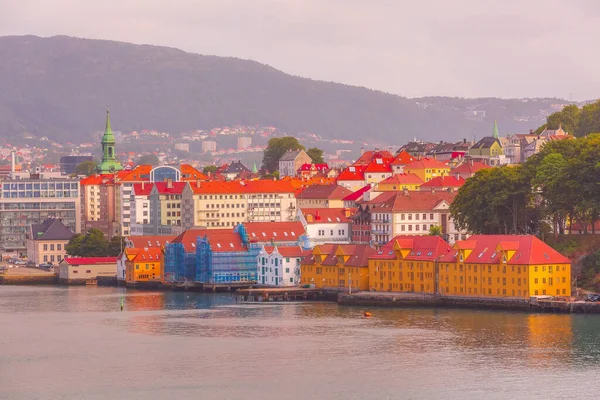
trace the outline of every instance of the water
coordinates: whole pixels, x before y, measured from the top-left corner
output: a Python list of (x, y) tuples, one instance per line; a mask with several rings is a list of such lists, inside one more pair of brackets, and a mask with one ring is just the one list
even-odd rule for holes
[(373, 318), (362, 318), (363, 309), (339, 307), (329, 303), (237, 305), (229, 294), (126, 292), (124, 312), (119, 311), (122, 289), (86, 287), (66, 288), (46, 288), (1, 286), (0, 291), (0, 399), (247, 399), (538, 399), (595, 398), (600, 388), (600, 317), (454, 310), (415, 309), (396, 310), (372, 309)]

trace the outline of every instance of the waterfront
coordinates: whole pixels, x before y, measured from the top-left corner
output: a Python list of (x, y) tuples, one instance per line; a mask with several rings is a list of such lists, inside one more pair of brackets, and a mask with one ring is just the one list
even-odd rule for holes
[[(60, 288), (3, 286), (0, 290), (0, 399), (164, 399), (298, 399), (307, 398), (352, 399), (507, 399), (559, 399), (577, 396), (595, 396), (600, 365), (600, 317), (592, 315), (561, 315), (438, 309), (373, 309), (373, 318), (362, 318), (363, 309), (341, 307), (331, 303), (281, 304), (236, 304), (233, 294), (136, 292), (113, 288), (85, 287)], [(121, 293), (125, 293), (125, 312), (119, 312)]]

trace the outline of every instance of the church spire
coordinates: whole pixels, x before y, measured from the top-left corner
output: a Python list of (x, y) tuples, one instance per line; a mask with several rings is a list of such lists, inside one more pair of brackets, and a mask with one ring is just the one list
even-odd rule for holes
[(110, 120), (110, 113), (107, 109), (106, 114), (105, 130), (101, 141), (102, 149), (102, 160), (97, 168), (97, 172), (101, 174), (110, 174), (119, 171), (123, 169), (122, 165), (117, 160), (115, 154), (115, 139), (112, 130)]
[(499, 138), (497, 122), (498, 121), (494, 120), (493, 131), (492, 133), (494, 138), (498, 139)]
[(257, 172), (258, 174), (258, 169), (255, 161), (253, 164), (252, 171), (252, 173), (256, 174)]

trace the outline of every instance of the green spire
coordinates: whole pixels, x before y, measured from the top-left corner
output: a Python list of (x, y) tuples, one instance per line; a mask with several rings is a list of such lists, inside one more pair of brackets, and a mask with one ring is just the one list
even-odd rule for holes
[(252, 173), (257, 174), (255, 173), (259, 173), (258, 172), (257, 166), (255, 161), (253, 164)]
[(97, 172), (101, 174), (110, 174), (119, 171), (123, 169), (122, 165), (117, 160), (115, 154), (115, 139), (111, 128), (109, 111), (107, 109), (106, 114), (106, 119), (105, 130), (101, 141), (102, 147), (102, 161), (97, 167)]
[(497, 123), (496, 119), (495, 121), (494, 119), (493, 132), (493, 137), (495, 138), (499, 138)]

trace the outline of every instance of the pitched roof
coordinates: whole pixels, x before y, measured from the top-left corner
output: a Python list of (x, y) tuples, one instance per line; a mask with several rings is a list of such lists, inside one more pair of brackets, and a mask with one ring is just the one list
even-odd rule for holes
[[(507, 260), (507, 264), (512, 265), (566, 264), (570, 264), (570, 260), (536, 237), (529, 235), (474, 235), (468, 238), (467, 245), (460, 241), (455, 244), (454, 249), (461, 249), (467, 248), (473, 250), (463, 262), (468, 263), (501, 264), (501, 251), (514, 251), (513, 256)], [(457, 256), (456, 250), (442, 257), (439, 261), (444, 261), (453, 262)]]
[(171, 243), (180, 243), (184, 245), (185, 252), (190, 253), (195, 252), (197, 238), (204, 235), (209, 229), (203, 228), (201, 229), (189, 229), (185, 231), (171, 241)]
[(350, 190), (342, 186), (336, 185), (313, 185), (309, 186), (297, 195), (295, 196), (299, 199), (303, 199), (340, 200), (352, 193)]
[(481, 162), (473, 161), (466, 161), (450, 171), (454, 174), (473, 174), (482, 169), (487, 169), (492, 167)]
[(298, 242), (300, 236), (304, 235), (305, 233), (304, 227), (300, 221), (292, 221), (290, 222), (245, 222), (243, 225), (248, 236), (248, 240), (251, 242), (265, 242), (269, 241), (282, 242)]
[(411, 154), (404, 150), (400, 151), (392, 162), (391, 164), (394, 165), (406, 165), (415, 160), (415, 159)]
[(250, 170), (243, 164), (239, 161), (235, 162), (235, 161), (230, 164), (229, 165), (226, 170), (221, 173), (228, 174), (238, 174), (242, 172), (250, 172)]
[(366, 173), (391, 173), (392, 171), (391, 163), (389, 162), (381, 163), (373, 162), (368, 165), (367, 166), (364, 171)]
[(68, 257), (63, 259), (64, 262), (72, 266), (85, 265), (113, 264), (116, 264), (117, 257), (80, 257), (74, 258), (76, 257)]
[(31, 224), (31, 240), (70, 240), (74, 235), (60, 220), (52, 218), (48, 218), (40, 224)]
[(81, 180), (80, 183), (81, 186), (90, 185), (113, 184), (114, 184), (114, 174), (98, 174), (96, 175), (92, 175)]
[(195, 168), (188, 164), (181, 164), (180, 169), (182, 178), (181, 178), (183, 181), (200, 179), (201, 180), (208, 180), (209, 178), (208, 176)]
[(438, 169), (449, 169), (448, 165), (435, 159), (426, 157), (416, 160), (405, 166), (405, 170), (407, 171), (419, 169), (429, 169), (433, 168)]
[(360, 181), (364, 180), (364, 171), (367, 165), (352, 165), (347, 167), (340, 173), (336, 179), (338, 181)]
[(182, 194), (184, 188), (187, 182), (155, 182), (154, 185), (159, 194)]
[(446, 254), (453, 252), (452, 247), (439, 236), (412, 236), (400, 235), (395, 237), (385, 245), (374, 255), (370, 258), (377, 259), (396, 259), (395, 245), (401, 249), (410, 250), (410, 253), (404, 258), (408, 260), (419, 260), (430, 261), (435, 260)]
[(161, 248), (174, 240), (176, 236), (164, 236), (154, 235), (152, 236), (129, 236), (126, 240), (131, 243), (133, 248)]
[(367, 165), (371, 163), (377, 159), (381, 159), (383, 163), (390, 163), (394, 160), (394, 156), (389, 151), (383, 150), (377, 150), (373, 151), (366, 151), (355, 161), (354, 165)]
[(453, 201), (457, 194), (456, 192), (452, 192), (452, 193), (444, 191), (435, 192), (423, 191), (410, 191), (406, 193), (401, 192), (397, 193), (394, 192), (394, 196), (390, 198), (386, 201), (378, 204), (372, 208), (372, 213), (390, 212), (394, 213), (401, 212), (428, 212), (432, 211), (444, 201), (449, 204)]
[(128, 257), (130, 261), (137, 262), (143, 262), (160, 261), (163, 257), (163, 253), (161, 249), (156, 247), (152, 248), (139, 248), (127, 249), (126, 254), (132, 254)]
[(294, 188), (289, 180), (254, 180), (250, 181), (238, 181), (220, 182), (216, 181), (200, 182), (189, 182), (191, 188), (195, 194), (232, 194), (255, 193), (294, 193)]
[(128, 182), (135, 181), (140, 181), (149, 180), (150, 171), (152, 170), (153, 166), (151, 165), (136, 165), (133, 169), (129, 170), (125, 170), (119, 171), (118, 175), (121, 182), (122, 181)]
[(376, 254), (376, 250), (368, 244), (341, 244), (337, 245), (333, 245), (332, 249), (322, 263), (324, 265), (338, 265), (336, 253), (339, 249), (345, 254), (350, 256), (348, 260), (343, 265), (347, 267), (367, 267), (369, 258)]
[(287, 152), (283, 154), (279, 160), (280, 162), (283, 161), (294, 161), (296, 158), (303, 150), (288, 150)]
[(350, 215), (352, 215), (357, 209), (337, 208), (302, 208), (301, 211), (304, 217), (308, 224), (331, 223), (347, 223), (352, 221), (346, 215), (346, 211), (350, 209)]
[(424, 183), (419, 187), (424, 188), (432, 188), (453, 187), (458, 188), (465, 184), (465, 179), (460, 176), (458, 177), (454, 176), (443, 176), (434, 178), (427, 182)]
[(231, 229), (189, 229), (173, 239), (172, 243), (182, 243), (186, 253), (192, 253), (196, 251), (196, 244), (198, 237), (206, 237), (208, 240), (213, 252), (235, 252), (246, 251), (240, 234)]
[(341, 200), (345, 201), (357, 201), (361, 199), (363, 195), (371, 189), (371, 184), (367, 184), (367, 185), (356, 191), (348, 195)]
[(419, 185), (423, 185), (423, 180), (415, 174), (411, 173), (404, 173), (400, 174), (396, 174), (380, 182), (380, 184), (392, 184)]
[(275, 250), (284, 257), (304, 257), (306, 253), (306, 250), (304, 250), (299, 246), (264, 246), (264, 249), (267, 254), (272, 254)]
[(315, 171), (313, 170), (322, 171), (326, 171), (329, 169), (328, 164), (324, 163), (324, 164), (305, 163), (298, 168), (298, 172), (307, 171)]
[(133, 191), (134, 195), (145, 196), (147, 196), (151, 194), (152, 189), (154, 185), (152, 182), (145, 182), (143, 183), (134, 183), (133, 186)]
[(495, 143), (501, 144), (499, 139), (492, 136), (488, 137), (484, 137), (481, 139), (470, 148), (474, 149), (489, 148)]

